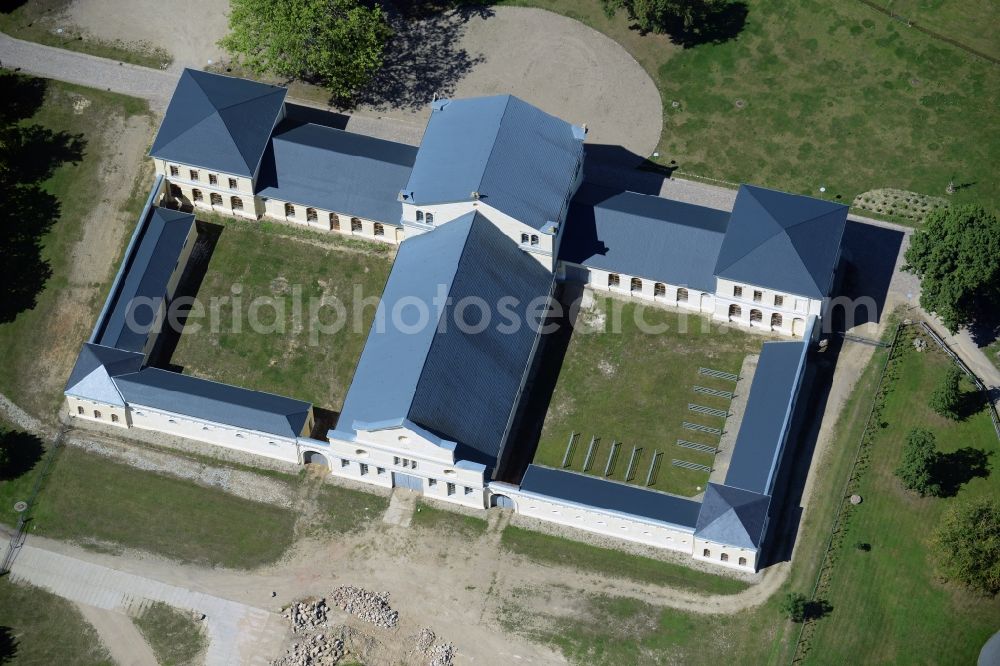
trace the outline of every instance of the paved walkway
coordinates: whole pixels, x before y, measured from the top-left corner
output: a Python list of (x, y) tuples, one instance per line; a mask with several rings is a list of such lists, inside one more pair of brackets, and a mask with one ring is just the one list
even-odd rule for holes
[(206, 665), (253, 664), (265, 665), (280, 652), (286, 627), (280, 616), (256, 607), (162, 582), (158, 580), (79, 559), (55, 551), (56, 543), (36, 537), (28, 537), (27, 542), (22, 545), (12, 568), (11, 576), (14, 581), (22, 580), (45, 589), (74, 602), (109, 611), (136, 613), (147, 601), (160, 601), (177, 608), (199, 612), (205, 615), (210, 642), (206, 656)]

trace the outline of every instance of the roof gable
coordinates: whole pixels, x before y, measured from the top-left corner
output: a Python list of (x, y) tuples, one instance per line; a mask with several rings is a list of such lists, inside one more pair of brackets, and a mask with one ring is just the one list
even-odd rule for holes
[(715, 267), (717, 277), (815, 298), (823, 298), (829, 294), (848, 212), (848, 206), (819, 199), (746, 185), (741, 185)]
[(731, 546), (754, 549), (758, 548), (763, 540), (770, 500), (768, 496), (722, 485), (711, 483), (707, 487), (701, 509), (698, 515), (695, 533), (696, 537)]
[(406, 202), (422, 205), (472, 200), (474, 192), (493, 208), (536, 229), (542, 229), (549, 221), (558, 221), (571, 194), (583, 153), (583, 131), (511, 95), (439, 101), (435, 103), (404, 193)]
[(150, 156), (234, 174), (251, 177), (255, 174), (273, 128), (281, 112), (286, 89), (237, 78), (186, 69), (182, 73), (150, 151)]

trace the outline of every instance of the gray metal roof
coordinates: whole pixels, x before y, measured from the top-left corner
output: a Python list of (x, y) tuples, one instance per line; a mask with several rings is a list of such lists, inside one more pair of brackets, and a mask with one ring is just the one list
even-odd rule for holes
[(102, 346), (86, 342), (82, 347), (65, 388), (65, 394), (109, 404), (122, 406), (126, 405), (111, 378), (118, 375), (136, 372), (141, 368), (144, 358), (142, 354)]
[[(549, 296), (554, 275), (480, 214), (471, 213), (420, 236), (409, 238), (401, 244), (340, 416), (336, 430), (351, 433), (354, 422), (369, 423), (406, 418), (445, 439), (457, 442), (456, 457), (492, 466), (505, 440), (508, 421), (518, 399), (522, 377), (530, 360), (536, 337), (536, 327), (525, 324), (510, 333), (498, 330), (505, 321), (497, 309), (501, 298), (512, 298), (510, 312), (523, 322), (532, 300)], [(463, 320), (456, 307), (468, 298), (479, 298), (490, 310), (491, 322), (481, 333), (456, 323)], [(479, 320), (479, 309), (470, 306), (464, 313), (464, 322), (475, 325)], [(426, 325), (419, 326), (418, 306), (426, 307)], [(445, 297), (449, 304), (439, 307)]]
[(320, 125), (289, 122), (280, 125), (265, 156), (257, 183), (258, 195), (395, 224), (400, 223), (401, 205), (398, 194), (406, 183), (416, 157), (417, 148)]
[(560, 248), (560, 259), (585, 266), (711, 292), (715, 289), (714, 267), (721, 247), (729, 218), (726, 212), (657, 197), (629, 192), (620, 192), (587, 184), (580, 188), (570, 208)]
[(275, 124), (280, 115), (286, 92), (284, 88), (227, 76), (189, 69), (185, 69), (181, 75), (149, 154), (154, 157), (231, 174), (251, 177), (255, 174)]
[(725, 481), (725, 485), (763, 494), (770, 494), (775, 474), (783, 451), (792, 409), (801, 379), (808, 342), (764, 342), (750, 390), (748, 401), (735, 443)]
[(528, 466), (520, 485), (522, 491), (543, 495), (564, 501), (597, 508), (617, 513), (630, 515), (687, 528), (695, 527), (701, 504), (696, 501), (628, 484), (612, 481), (581, 473), (551, 468), (532, 464)]
[(408, 201), (420, 205), (472, 200), (472, 192), (478, 192), (482, 201), (511, 217), (540, 230), (550, 221), (559, 221), (583, 158), (584, 131), (511, 95), (439, 101), (435, 102), (408, 182), (404, 191)]
[(763, 540), (770, 503), (770, 496), (735, 488), (711, 483), (707, 486), (701, 509), (698, 515), (695, 536), (731, 546), (757, 549)]
[(300, 436), (311, 409), (310, 403), (268, 393), (237, 387), (151, 367), (147, 367), (135, 373), (113, 377), (115, 385), (127, 403), (157, 409), (192, 418), (247, 430), (294, 438)]
[(829, 295), (846, 223), (848, 207), (834, 202), (742, 184), (737, 195), (729, 225), (715, 267), (715, 273), (718, 277), (818, 299)]
[(152, 207), (140, 223), (143, 227), (137, 243), (131, 247), (133, 252), (124, 259), (125, 270), (122, 280), (116, 283), (117, 291), (109, 301), (109, 308), (96, 341), (100, 345), (136, 352), (143, 351), (156, 313), (150, 303), (155, 299), (164, 299), (167, 285), (180, 257), (185, 242), (195, 223), (194, 215), (173, 210)]

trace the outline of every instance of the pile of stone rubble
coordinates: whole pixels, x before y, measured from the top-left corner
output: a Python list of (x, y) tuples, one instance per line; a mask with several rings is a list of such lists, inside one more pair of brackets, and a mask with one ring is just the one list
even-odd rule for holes
[(273, 666), (334, 666), (344, 657), (344, 642), (339, 638), (331, 638), (321, 633), (314, 633), (308, 635), (302, 640), (291, 645), (285, 655), (277, 660), (271, 662)]
[(283, 613), (283, 617), (289, 619), (293, 634), (305, 631), (311, 631), (318, 628), (327, 626), (328, 607), (324, 598), (316, 600), (295, 602)]
[(377, 594), (364, 589), (352, 586), (341, 586), (333, 590), (331, 597), (331, 602), (338, 607), (362, 620), (384, 628), (394, 628), (398, 622), (398, 611), (393, 610), (388, 602), (389, 596), (388, 592)]

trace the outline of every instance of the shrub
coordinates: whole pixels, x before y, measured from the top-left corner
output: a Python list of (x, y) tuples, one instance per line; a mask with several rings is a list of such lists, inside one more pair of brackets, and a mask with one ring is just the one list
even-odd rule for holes
[(917, 428), (911, 430), (907, 436), (899, 466), (895, 469), (895, 474), (907, 489), (914, 491), (923, 496), (940, 494), (941, 488), (934, 478), (934, 472), (939, 456), (935, 446), (935, 437), (933, 433), (925, 429)]
[(929, 404), (932, 409), (942, 416), (953, 419), (959, 418), (962, 399), (961, 386), (962, 371), (953, 364), (940, 382), (930, 397)]

